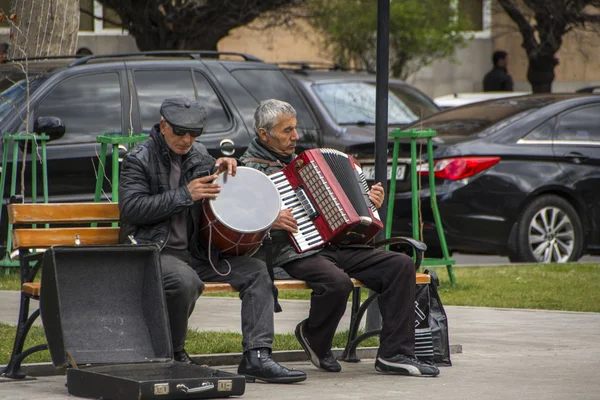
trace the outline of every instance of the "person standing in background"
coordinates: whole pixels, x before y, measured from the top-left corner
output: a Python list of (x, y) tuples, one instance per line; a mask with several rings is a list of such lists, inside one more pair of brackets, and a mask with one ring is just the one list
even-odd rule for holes
[(513, 81), (511, 75), (507, 73), (508, 55), (506, 51), (495, 51), (492, 56), (494, 67), (485, 76), (483, 80), (483, 92), (513, 91)]

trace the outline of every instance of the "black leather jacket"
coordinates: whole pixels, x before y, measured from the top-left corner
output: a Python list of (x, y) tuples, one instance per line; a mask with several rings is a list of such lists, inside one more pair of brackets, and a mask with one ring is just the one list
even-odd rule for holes
[(194, 248), (196, 244), (191, 237), (199, 223), (200, 202), (193, 202), (186, 184), (196, 178), (215, 172), (215, 160), (199, 142), (195, 142), (189, 152), (183, 157), (180, 188), (169, 189), (169, 178), (171, 163), (168, 147), (157, 123), (150, 133), (150, 138), (127, 155), (122, 163), (119, 191), (120, 225), (120, 243), (130, 243), (129, 234), (139, 244), (155, 243), (162, 249), (168, 241), (171, 217), (182, 211), (188, 212), (188, 238), (192, 252), (197, 253)]

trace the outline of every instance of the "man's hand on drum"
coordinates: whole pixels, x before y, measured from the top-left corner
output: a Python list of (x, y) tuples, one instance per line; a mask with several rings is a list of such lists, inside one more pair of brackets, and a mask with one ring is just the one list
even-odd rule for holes
[(296, 220), (291, 211), (291, 209), (285, 209), (280, 211), (279, 215), (272, 226), (272, 229), (279, 230), (284, 230), (292, 233), (296, 233), (298, 228)]
[(191, 181), (186, 185), (192, 197), (192, 200), (195, 201), (200, 200), (205, 198), (212, 199), (216, 198), (221, 189), (219, 184), (210, 183), (213, 181), (219, 176), (215, 173), (215, 174), (195, 179)]
[(368, 194), (368, 196), (370, 200), (376, 208), (380, 208), (383, 203), (385, 194), (383, 187), (381, 183), (382, 182), (379, 182), (372, 186)]
[(237, 163), (236, 159), (227, 157), (223, 157), (216, 160), (216, 164), (215, 165), (217, 169), (217, 173), (226, 172), (230, 175), (235, 176), (237, 168)]

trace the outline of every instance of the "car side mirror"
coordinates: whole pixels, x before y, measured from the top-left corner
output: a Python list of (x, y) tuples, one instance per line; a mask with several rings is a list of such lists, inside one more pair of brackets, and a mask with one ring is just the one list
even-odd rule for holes
[(66, 131), (65, 126), (61, 119), (57, 117), (47, 116), (42, 116), (35, 119), (33, 131), (37, 134), (45, 134), (50, 137), (50, 141), (59, 139), (63, 137)]

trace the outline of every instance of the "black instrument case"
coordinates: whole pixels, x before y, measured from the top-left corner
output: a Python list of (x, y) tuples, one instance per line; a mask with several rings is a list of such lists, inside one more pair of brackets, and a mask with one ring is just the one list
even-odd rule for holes
[(243, 376), (196, 365), (189, 365), (174, 361), (168, 318), (160, 266), (159, 249), (151, 245), (121, 245), (117, 246), (55, 246), (45, 251), (43, 263), (40, 310), (53, 364), (58, 367), (67, 369), (67, 388), (70, 395), (108, 400), (159, 399), (199, 399), (241, 396), (245, 390), (245, 380)]

